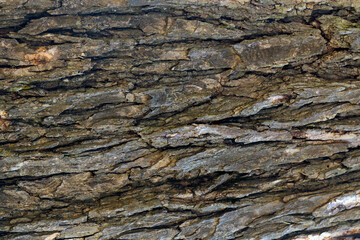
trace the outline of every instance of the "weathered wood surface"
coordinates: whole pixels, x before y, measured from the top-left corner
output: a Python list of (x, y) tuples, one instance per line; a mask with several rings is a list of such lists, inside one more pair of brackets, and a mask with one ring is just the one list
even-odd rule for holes
[(1, 0), (0, 5), (0, 143), (0, 239), (28, 240), (75, 239), (296, 239), (354, 239), (360, 234), (360, 77), (360, 26), (359, 1), (304, 1), (266, 0), (262, 1), (126, 0)]

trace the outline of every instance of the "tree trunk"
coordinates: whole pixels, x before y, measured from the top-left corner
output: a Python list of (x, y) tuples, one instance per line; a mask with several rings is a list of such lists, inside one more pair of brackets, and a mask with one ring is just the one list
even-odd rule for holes
[(0, 118), (0, 239), (29, 240), (78, 239), (213, 239), (356, 239), (360, 234), (360, 95), (360, 2), (353, 1), (226, 0), (222, 1), (168, 0), (5, 0), (0, 2), (0, 77), (1, 81)]

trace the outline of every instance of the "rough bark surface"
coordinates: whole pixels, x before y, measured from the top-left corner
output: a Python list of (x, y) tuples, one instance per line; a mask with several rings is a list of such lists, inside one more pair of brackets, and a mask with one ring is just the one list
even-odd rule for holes
[(226, 0), (222, 1), (188, 0), (0, 0), (0, 157), (0, 239), (28, 240), (79, 239), (255, 239), (355, 239), (360, 233), (360, 24), (360, 1)]

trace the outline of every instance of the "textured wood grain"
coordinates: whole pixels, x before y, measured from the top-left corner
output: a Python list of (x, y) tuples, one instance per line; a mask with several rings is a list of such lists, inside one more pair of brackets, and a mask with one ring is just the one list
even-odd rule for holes
[(0, 2), (0, 239), (30, 240), (75, 239), (265, 239), (358, 239), (360, 232), (360, 104), (360, 22), (359, 1), (246, 1), (104, 0), (16, 0)]

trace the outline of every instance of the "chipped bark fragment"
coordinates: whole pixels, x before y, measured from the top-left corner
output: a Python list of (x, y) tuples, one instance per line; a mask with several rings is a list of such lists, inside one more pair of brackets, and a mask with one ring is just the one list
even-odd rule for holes
[(45, 240), (53, 240), (57, 238), (55, 237), (57, 237), (61, 234), (57, 233), (53, 233), (55, 234), (52, 234), (46, 237)]
[(11, 123), (9, 120), (6, 120), (7, 116), (8, 118), (8, 113), (6, 111), (2, 110), (1, 112), (0, 110), (0, 130), (4, 131), (8, 130)]
[(26, 60), (34, 64), (34, 65), (45, 64), (49, 62), (54, 59), (54, 58), (57, 53), (57, 48), (55, 47), (48, 50), (44, 47), (42, 47), (37, 49), (35, 54), (29, 54), (25, 55), (25, 60)]

